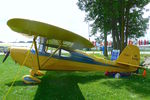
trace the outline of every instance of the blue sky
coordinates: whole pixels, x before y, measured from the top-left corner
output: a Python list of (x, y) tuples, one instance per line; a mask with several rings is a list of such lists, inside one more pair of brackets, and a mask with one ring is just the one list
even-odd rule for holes
[[(67, 29), (76, 33), (86, 38), (88, 38), (88, 24), (84, 22), (85, 13), (79, 10), (77, 5), (76, 4), (77, 0), (0, 0), (0, 41), (4, 41), (7, 42), (25, 40), (23, 41), (31, 40), (31, 37), (30, 39), (25, 37), (20, 34), (17, 33), (10, 30), (6, 24), (8, 19), (15, 18), (23, 18), (35, 20), (40, 21), (54, 25), (62, 28)], [(150, 32), (148, 29), (146, 37), (143, 38), (150, 39)], [(150, 13), (147, 13), (143, 16), (146, 16)], [(146, 7), (150, 9), (150, 5)]]

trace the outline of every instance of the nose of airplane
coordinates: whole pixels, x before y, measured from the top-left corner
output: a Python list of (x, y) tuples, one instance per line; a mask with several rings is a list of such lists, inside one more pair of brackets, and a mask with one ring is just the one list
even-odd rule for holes
[(5, 56), (2, 62), (4, 63), (8, 57), (10, 55), (12, 59), (16, 61), (16, 62), (20, 62), (20, 61), (24, 60), (25, 57), (28, 50), (29, 49), (16, 47), (11, 47), (11, 49), (10, 47), (8, 51), (7, 51)]
[(11, 55), (13, 52), (13, 55), (15, 50), (16, 52), (16, 49), (14, 48), (9, 48), (7, 52), (6, 51), (5, 56), (2, 62), (4, 63), (10, 54), (11, 51)]
[(21, 64), (24, 60), (26, 56), (28, 49), (20, 47), (12, 47), (14, 48), (10, 48), (10, 55), (12, 59), (16, 62)]
[[(13, 60), (17, 63), (21, 65), (28, 66), (29, 67), (33, 67), (31, 66), (35, 64), (31, 63), (33, 62), (33, 57), (31, 51), (30, 53), (29, 50), (29, 49), (22, 47), (11, 47), (4, 58), (3, 62), (5, 62), (5, 61), (9, 55), (11, 56), (12, 60)], [(30, 55), (26, 55), (28, 54), (29, 51), (29, 54)], [(35, 66), (37, 66), (36, 63)]]

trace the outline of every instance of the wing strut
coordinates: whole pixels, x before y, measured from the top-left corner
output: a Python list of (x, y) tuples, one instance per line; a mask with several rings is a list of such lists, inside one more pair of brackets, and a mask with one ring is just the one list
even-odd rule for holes
[(36, 53), (37, 60), (38, 66), (39, 70), (40, 69), (40, 65), (38, 52), (37, 47), (36, 41), (37, 37), (38, 36), (34, 36), (33, 41)]
[(63, 41), (60, 41), (59, 43), (59, 47), (47, 58), (41, 65), (43, 69), (45, 67), (43, 67), (52, 56), (60, 49), (63, 44)]

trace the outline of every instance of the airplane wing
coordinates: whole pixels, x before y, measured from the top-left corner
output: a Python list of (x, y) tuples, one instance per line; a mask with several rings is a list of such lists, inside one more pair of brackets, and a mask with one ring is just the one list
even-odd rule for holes
[(47, 39), (62, 40), (64, 43), (64, 41), (69, 42), (66, 44), (71, 44), (70, 47), (71, 48), (77, 49), (90, 48), (94, 47), (92, 43), (83, 37), (72, 32), (55, 26), (53, 25), (48, 24), (36, 21), (24, 19), (16, 18), (8, 20), (7, 24), (12, 30), (20, 33), (23, 34), (30, 36), (37, 36), (46, 37)]

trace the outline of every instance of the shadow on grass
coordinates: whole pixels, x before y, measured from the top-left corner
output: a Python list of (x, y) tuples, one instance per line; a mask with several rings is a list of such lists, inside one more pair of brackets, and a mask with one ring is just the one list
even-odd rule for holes
[(84, 100), (84, 96), (82, 94), (78, 85), (78, 83), (85, 83), (97, 80), (98, 79), (104, 78), (105, 76), (93, 74), (88, 74), (90, 72), (87, 72), (87, 74), (84, 74), (81, 72), (55, 72), (51, 71), (53, 72), (47, 72), (46, 75), (43, 76), (42, 81), (39, 85), (35, 96), (34, 100)]
[(146, 77), (146, 78), (141, 77), (143, 76), (137, 76), (133, 75), (133, 76), (127, 78), (123, 78), (118, 80), (107, 80), (104, 82), (103, 83), (103, 84), (108, 86), (112, 88), (112, 89), (116, 89), (127, 88), (125, 89), (132, 93), (138, 94), (144, 97), (145, 96), (149, 96), (150, 94), (150, 87), (149, 89), (150, 85), (150, 78)]
[[(14, 81), (16, 82), (12, 85), (15, 86), (28, 86), (31, 85), (29, 86), (38, 85), (36, 84), (26, 84), (22, 81), (21, 80), (19, 81)], [(11, 86), (13, 82), (11, 82), (9, 83), (5, 84), (10, 87)]]
[[(41, 78), (41, 82), (42, 83), (38, 84), (38, 88), (35, 95), (34, 100), (85, 100), (83, 95), (82, 94), (78, 85), (78, 83), (82, 83), (82, 84), (94, 81), (101, 79), (106, 78), (102, 73), (96, 72), (74, 72), (56, 71), (49, 71), (45, 73), (45, 75)], [(15, 81), (14, 85), (12, 86), (30, 86), (28, 85), (23, 83), (23, 81), (19, 80), (21, 81)], [(12, 82), (6, 84), (7, 86), (11, 86)], [(33, 86), (32, 84), (31, 86)]]

